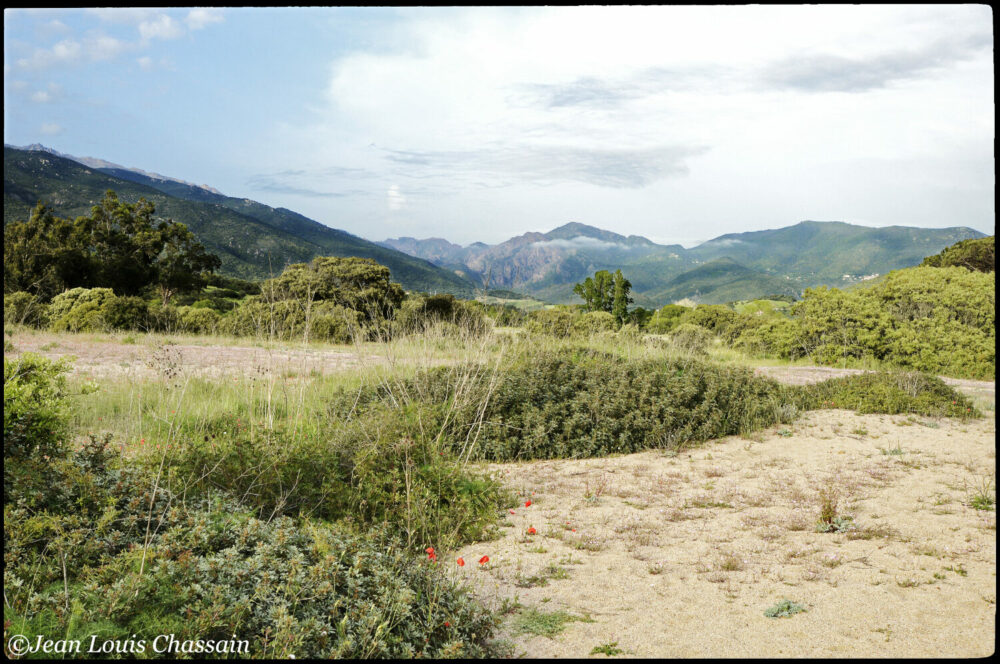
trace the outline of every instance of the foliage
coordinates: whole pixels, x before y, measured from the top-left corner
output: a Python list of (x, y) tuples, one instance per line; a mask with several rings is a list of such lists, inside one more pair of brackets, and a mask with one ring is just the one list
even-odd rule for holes
[(681, 305), (673, 304), (666, 304), (655, 312), (648, 322), (646, 327), (647, 331), (656, 334), (666, 334), (673, 330), (680, 322), (681, 318), (690, 308)]
[(958, 392), (935, 376), (913, 372), (896, 371), (892, 372), (869, 372), (830, 379), (799, 388), (795, 398), (799, 407), (805, 409), (814, 409), (828, 407), (853, 409), (860, 414), (881, 413), (890, 414), (911, 413), (934, 417), (980, 417), (979, 413), (970, 398)]
[[(500, 313), (514, 308), (485, 306), (477, 302), (458, 300), (452, 294), (418, 295), (407, 296), (397, 311), (393, 323), (393, 329), (402, 334), (424, 333), (430, 328), (447, 329), (470, 334), (477, 337), (486, 333), (492, 327), (487, 312), (494, 310)], [(504, 322), (509, 324), (515, 320), (508, 312)], [(451, 328), (441, 325), (446, 324)]]
[(561, 339), (568, 338), (574, 335), (576, 318), (571, 311), (563, 307), (536, 310), (526, 313), (526, 328), (530, 333), (547, 335)]
[(455, 412), (449, 425), (450, 438), (471, 457), (498, 460), (599, 456), (658, 447), (675, 447), (684, 443), (747, 431), (777, 422), (785, 396), (782, 388), (776, 382), (754, 376), (749, 370), (721, 368), (695, 361), (629, 361), (598, 352), (573, 348), (565, 350), (531, 352), (513, 361), (496, 382), (485, 376), (471, 386), (459, 377), (471, 373), (469, 368), (454, 367), (427, 371), (416, 377), (413, 391), (435, 402), (451, 402)]
[(618, 325), (625, 324), (628, 314), (628, 305), (633, 302), (631, 295), (632, 283), (625, 278), (619, 269), (613, 274), (605, 270), (600, 270), (595, 273), (593, 277), (588, 277), (582, 282), (575, 285), (573, 291), (585, 301), (585, 307), (588, 312), (603, 311), (612, 314)]
[(49, 306), (50, 326), (53, 331), (100, 331), (105, 329), (104, 310), (116, 297), (112, 290), (108, 288), (75, 288), (63, 292), (53, 298)]
[(807, 290), (802, 300), (792, 306), (792, 318), (740, 314), (720, 308), (699, 307), (685, 319), (713, 330), (736, 347), (757, 354), (793, 359), (808, 357), (821, 364), (842, 364), (865, 360), (874, 360), (903, 368), (962, 377), (990, 379), (995, 375), (995, 283), (991, 273), (976, 272), (956, 267), (918, 267), (890, 273), (884, 280), (868, 287), (845, 291), (823, 287)]
[(4, 324), (18, 324), (36, 327), (45, 327), (48, 323), (48, 306), (36, 295), (21, 291), (5, 294), (4, 299)]
[(24, 353), (14, 360), (4, 359), (4, 433), (3, 437), (5, 468), (10, 460), (28, 459), (41, 460), (44, 456), (55, 457), (63, 452), (63, 440), (66, 434), (65, 372), (68, 368), (64, 362), (54, 362), (32, 353)]
[(924, 258), (921, 266), (936, 267), (963, 267), (973, 271), (988, 272), (995, 272), (995, 236), (963, 240), (946, 248), (938, 254)]
[(57, 218), (47, 206), (39, 204), (27, 222), (14, 222), (5, 226), (4, 292), (29, 291), (48, 299), (66, 289), (75, 287), (108, 288), (125, 295), (137, 295), (148, 286), (157, 285), (165, 302), (176, 291), (196, 289), (204, 285), (204, 274), (212, 271), (221, 265), (219, 258), (207, 253), (186, 226), (170, 221), (154, 222), (154, 206), (143, 198), (134, 204), (122, 203), (113, 191), (108, 191), (99, 205), (92, 207), (90, 216), (82, 216), (73, 221)]
[(689, 323), (682, 323), (675, 328), (670, 334), (671, 339), (677, 347), (690, 353), (699, 354), (704, 354), (714, 339), (713, 334), (703, 327)]
[[(169, 632), (182, 639), (246, 640), (254, 657), (346, 657), (491, 656), (496, 617), (432, 564), (415, 561), (412, 547), (398, 541), (399, 524), (385, 519), (392, 527), (369, 529), (302, 518), (279, 517), (274, 509), (262, 520), (233, 497), (173, 493), (133, 459), (126, 464), (109, 438), (95, 437), (72, 454), (66, 444), (65, 366), (27, 353), (14, 361), (5, 360), (4, 419), (5, 477), (4, 505), (5, 579), (5, 630), (33, 639), (39, 635), (65, 634), (69, 639), (94, 634), (107, 638), (148, 640)], [(393, 477), (359, 473), (361, 485), (378, 479), (392, 486)], [(245, 470), (254, 462), (244, 457)]]
[(787, 599), (783, 600), (765, 610), (764, 615), (770, 618), (788, 617), (795, 614), (807, 611), (805, 606)]

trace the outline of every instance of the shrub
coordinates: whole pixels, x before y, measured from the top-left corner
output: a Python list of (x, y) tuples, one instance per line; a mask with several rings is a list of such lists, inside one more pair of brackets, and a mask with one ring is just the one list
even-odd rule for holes
[(60, 361), (52, 361), (32, 353), (25, 353), (12, 360), (4, 359), (4, 432), (3, 439), (5, 464), (12, 459), (41, 459), (45, 456), (54, 457), (63, 454), (62, 441), (66, 432), (65, 373), (68, 365)]
[(136, 296), (127, 296), (123, 297), (115, 297), (108, 300), (100, 308), (105, 329), (139, 330), (148, 328), (149, 320), (149, 308), (147, 302)]
[(110, 288), (74, 288), (55, 296), (49, 306), (50, 328), (54, 331), (101, 331), (107, 328), (104, 319), (104, 306), (116, 297)]
[(958, 392), (935, 376), (913, 372), (870, 372), (830, 379), (819, 383), (803, 386), (797, 392), (797, 399), (801, 408), (808, 409), (831, 407), (854, 409), (860, 414), (879, 413), (892, 414), (911, 413), (934, 417), (980, 417), (970, 398)]
[(683, 323), (676, 327), (671, 333), (671, 339), (676, 346), (688, 352), (696, 354), (705, 354), (715, 337), (706, 328), (688, 323)]
[(535, 310), (527, 314), (526, 329), (532, 333), (553, 336), (557, 338), (568, 338), (573, 335), (575, 322), (579, 314), (575, 316), (571, 311), (561, 308)]
[(198, 334), (210, 334), (215, 332), (221, 317), (216, 311), (210, 308), (197, 307), (197, 303), (189, 307), (179, 307), (177, 310), (183, 329), (187, 332)]
[(603, 311), (594, 311), (583, 314), (574, 323), (574, 331), (583, 335), (591, 335), (602, 332), (609, 332), (613, 331), (618, 327), (617, 322), (611, 313)]
[(48, 323), (48, 306), (35, 295), (22, 291), (4, 294), (4, 325), (14, 324), (28, 325), (34, 327), (46, 327)]
[(455, 411), (449, 425), (450, 441), (474, 457), (496, 460), (597, 456), (618, 453), (629, 453), (655, 447), (673, 447), (683, 443), (752, 430), (776, 422), (784, 400), (783, 388), (772, 380), (756, 377), (748, 370), (716, 367), (702, 362), (629, 361), (607, 354), (581, 349), (571, 349), (552, 352), (531, 352), (513, 362), (498, 381), (485, 372), (472, 379), (473, 367), (442, 368), (420, 374), (414, 381), (413, 392), (432, 402), (447, 402)]
[(646, 330), (651, 333), (658, 334), (667, 334), (680, 324), (681, 317), (691, 308), (675, 304), (667, 304), (656, 311), (649, 320), (646, 326)]

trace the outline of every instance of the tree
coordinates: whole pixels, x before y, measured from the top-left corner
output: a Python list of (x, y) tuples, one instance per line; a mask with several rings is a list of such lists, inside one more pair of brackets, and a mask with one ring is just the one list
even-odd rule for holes
[(122, 203), (113, 191), (108, 191), (99, 205), (93, 207), (90, 216), (82, 216), (73, 221), (55, 217), (51, 209), (40, 203), (26, 222), (14, 222), (4, 228), (4, 292), (26, 291), (36, 294), (46, 300), (65, 290), (73, 288), (110, 288), (120, 295), (137, 295), (151, 286), (157, 286), (164, 302), (179, 290), (196, 290), (204, 286), (207, 275), (222, 265), (219, 258), (206, 252), (185, 225), (171, 221), (153, 221), (154, 206), (143, 199), (134, 204)]
[(617, 270), (614, 276), (614, 293), (611, 312), (620, 326), (627, 322), (628, 314), (628, 305), (632, 303), (633, 299), (630, 295), (632, 284), (622, 274), (620, 270)]
[(588, 312), (597, 311), (604, 311), (613, 315), (619, 325), (624, 324), (628, 317), (628, 307), (633, 301), (630, 295), (632, 285), (619, 270), (612, 274), (606, 270), (596, 271), (593, 278), (589, 277), (574, 286), (573, 292), (579, 295), (585, 302), (585, 307)]
[(922, 266), (939, 267), (946, 267), (953, 266), (964, 267), (970, 270), (984, 272), (995, 272), (995, 236), (983, 238), (963, 240), (946, 248), (939, 254), (927, 257), (922, 261)]

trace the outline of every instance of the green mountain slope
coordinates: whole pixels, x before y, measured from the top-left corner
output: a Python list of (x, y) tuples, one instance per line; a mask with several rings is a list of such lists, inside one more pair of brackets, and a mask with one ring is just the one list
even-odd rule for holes
[(982, 233), (968, 227), (955, 227), (935, 229), (896, 226), (879, 228), (864, 227), (840, 222), (803, 221), (796, 225), (779, 229), (723, 235), (688, 251), (691, 256), (702, 261), (728, 257), (744, 266), (782, 277), (787, 276), (805, 286), (853, 283), (862, 277), (920, 264), (922, 260), (963, 239), (984, 237)]
[(133, 202), (142, 197), (153, 203), (158, 216), (186, 224), (206, 247), (222, 259), (222, 272), (234, 276), (259, 279), (280, 273), (286, 264), (307, 261), (318, 255), (356, 256), (374, 259), (390, 269), (394, 278), (408, 289), (469, 296), (474, 288), (466, 279), (423, 260), (326, 226), (289, 210), (270, 207), (254, 201), (229, 197), (175, 181), (154, 178), (123, 169), (97, 169), (45, 152), (4, 148), (4, 222), (26, 219), (37, 202), (43, 201), (52, 206), (58, 216), (72, 217), (88, 214), (108, 189), (115, 190), (123, 201)]
[(645, 294), (648, 299), (658, 302), (671, 302), (686, 298), (690, 298), (701, 304), (718, 304), (740, 300), (762, 298), (769, 295), (791, 295), (796, 296), (800, 294), (800, 287), (787, 279), (772, 276), (743, 266), (729, 258), (722, 258), (708, 262), (681, 274), (670, 281), (666, 287), (653, 293)]

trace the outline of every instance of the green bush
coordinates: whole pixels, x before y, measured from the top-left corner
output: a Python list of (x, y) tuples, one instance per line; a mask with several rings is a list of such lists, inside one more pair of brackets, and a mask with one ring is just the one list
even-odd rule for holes
[(484, 371), (473, 381), (471, 367), (449, 367), (422, 373), (414, 381), (413, 391), (429, 402), (448, 402), (454, 410), (448, 430), (450, 444), (472, 457), (498, 461), (518, 459), (589, 457), (668, 447), (751, 430), (776, 423), (784, 411), (785, 391), (777, 382), (754, 376), (749, 370), (724, 368), (694, 361), (629, 361), (607, 354), (578, 348), (553, 352), (532, 352), (514, 362), (497, 381)]
[(689, 323), (682, 323), (675, 328), (670, 334), (671, 339), (676, 346), (688, 352), (696, 354), (702, 354), (706, 353), (708, 348), (714, 340), (714, 336), (708, 329)]
[(800, 387), (796, 400), (799, 408), (812, 409), (830, 407), (852, 409), (860, 414), (881, 413), (890, 414), (911, 413), (934, 417), (977, 417), (981, 415), (968, 397), (958, 392), (937, 377), (915, 372), (896, 371), (892, 372), (869, 372), (836, 378)]
[(66, 432), (65, 422), (67, 407), (65, 402), (67, 365), (60, 361), (52, 361), (32, 353), (25, 353), (12, 360), (4, 359), (4, 431), (3, 438), (5, 467), (9, 460), (24, 459), (40, 460), (45, 456), (53, 457), (61, 455), (64, 451), (62, 442)]
[(136, 330), (149, 329), (149, 308), (147, 302), (136, 296), (119, 296), (108, 300), (102, 306), (101, 311), (105, 329)]
[(54, 331), (69, 331), (73, 332), (88, 331), (103, 331), (107, 327), (104, 320), (104, 307), (116, 297), (110, 288), (76, 288), (62, 292), (53, 298), (49, 306), (50, 328)]
[(680, 323), (681, 317), (691, 309), (681, 305), (671, 304), (667, 304), (656, 311), (649, 320), (646, 326), (646, 331), (655, 334), (666, 334), (672, 331)]
[(742, 315), (731, 319), (720, 311), (720, 319), (728, 319), (724, 326), (716, 325), (724, 339), (751, 353), (788, 358), (810, 357), (820, 364), (847, 364), (858, 361), (873, 360), (906, 369), (971, 378), (990, 379), (995, 376), (995, 282), (993, 273), (971, 271), (962, 267), (918, 267), (892, 272), (881, 282), (847, 291), (822, 287), (807, 290), (802, 300), (792, 305), (792, 320)]
[[(172, 456), (163, 474), (145, 471), (141, 456), (124, 463), (107, 438), (94, 438), (71, 454), (65, 444), (67, 413), (62, 365), (27, 353), (16, 361), (5, 360), (4, 421), (5, 473), (4, 510), (5, 633), (34, 637), (55, 634), (84, 639), (92, 634), (108, 639), (148, 640), (171, 632), (177, 640), (247, 640), (252, 657), (488, 657), (497, 653), (491, 641), (498, 619), (430, 561), (414, 559), (414, 542), (399, 541), (401, 504), (412, 501), (427, 512), (425, 523), (448, 516), (451, 506), (463, 500), (494, 520), (499, 508), (490, 504), (474, 477), (426, 448), (403, 445), (384, 450), (361, 444), (340, 459), (335, 449), (319, 460), (301, 446), (288, 452), (272, 437), (258, 442), (249, 453), (242, 449), (255, 440), (234, 439), (227, 452), (242, 456), (226, 468), (226, 456), (212, 460), (222, 472), (250, 474), (244, 485), (229, 481), (243, 499), (256, 500), (270, 488), (267, 468), (284, 473), (289, 461), (300, 460), (273, 496), (276, 503), (263, 520), (236, 498), (220, 495), (217, 485), (200, 496), (192, 484), (179, 496), (168, 490), (183, 468)], [(351, 504), (340, 524), (279, 516), (298, 482), (339, 469), (355, 482), (350, 488), (334, 489), (331, 499)], [(422, 494), (436, 494), (436, 509), (421, 501)], [(354, 427), (360, 433), (373, 431), (371, 422)], [(180, 458), (196, 459), (197, 449), (188, 449)], [(366, 528), (380, 521), (391, 527)], [(211, 473), (199, 477), (209, 486)], [(405, 492), (397, 486), (412, 479)]]
[(221, 317), (216, 311), (210, 308), (198, 307), (196, 303), (189, 307), (179, 307), (177, 311), (184, 331), (195, 334), (211, 334), (215, 332)]
[(995, 272), (995, 236), (983, 238), (964, 240), (946, 248), (939, 254), (925, 258), (921, 266), (938, 267), (961, 267), (971, 270), (983, 272)]
[(618, 327), (618, 323), (611, 313), (603, 311), (594, 311), (585, 313), (574, 322), (574, 331), (579, 334), (587, 336), (603, 332), (614, 332)]
[(552, 336), (558, 338), (569, 338), (573, 336), (575, 329), (575, 323), (580, 315), (563, 308), (554, 308), (550, 309), (542, 309), (528, 312), (525, 326), (528, 331), (532, 333)]
[(27, 325), (40, 328), (48, 326), (48, 306), (35, 295), (22, 291), (4, 294), (4, 325), (15, 324)]

